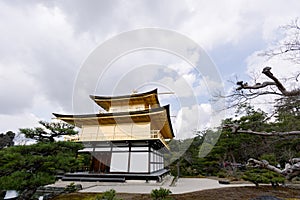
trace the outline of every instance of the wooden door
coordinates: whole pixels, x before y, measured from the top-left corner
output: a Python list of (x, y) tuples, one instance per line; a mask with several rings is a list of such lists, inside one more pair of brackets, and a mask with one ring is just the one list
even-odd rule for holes
[(108, 173), (110, 170), (111, 156), (111, 152), (96, 152), (98, 153), (94, 153), (92, 163), (92, 171), (95, 173)]

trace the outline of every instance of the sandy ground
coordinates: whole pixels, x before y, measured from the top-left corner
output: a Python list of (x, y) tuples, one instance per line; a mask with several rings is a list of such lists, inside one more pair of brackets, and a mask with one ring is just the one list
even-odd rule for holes
[[(221, 184), (216, 180), (205, 178), (180, 178), (177, 182), (175, 186), (170, 186), (173, 177), (167, 176), (161, 183), (153, 182), (155, 181), (146, 183), (145, 181), (127, 181), (124, 183), (117, 183), (95, 182), (75, 182), (75, 184), (81, 184), (83, 188), (80, 192), (87, 193), (100, 193), (112, 189), (116, 190), (117, 193), (133, 193), (148, 194), (154, 189), (158, 189), (161, 187), (171, 190), (172, 194), (180, 194), (198, 191), (210, 189), (213, 189), (229, 187), (252, 186), (254, 184)], [(59, 181), (54, 184), (48, 186), (64, 187), (72, 182), (66, 181)]]

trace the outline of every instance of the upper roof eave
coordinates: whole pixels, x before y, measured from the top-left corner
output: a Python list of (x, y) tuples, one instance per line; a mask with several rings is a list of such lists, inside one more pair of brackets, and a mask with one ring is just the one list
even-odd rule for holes
[(99, 117), (107, 117), (111, 116), (114, 117), (128, 115), (128, 116), (138, 114), (153, 113), (166, 110), (166, 108), (167, 110), (169, 105), (161, 107), (160, 107), (147, 110), (132, 111), (128, 112), (109, 113), (105, 113), (91, 114), (84, 114), (72, 115), (64, 114), (52, 113), (55, 117), (60, 118), (72, 118), (77, 119), (82, 118)]
[(153, 95), (157, 95), (157, 88), (155, 89), (147, 92), (141, 93), (137, 93), (136, 95), (136, 93), (129, 95), (112, 96), (102, 96), (90, 95), (90, 98), (95, 101), (98, 100), (98, 101), (103, 100), (103, 101), (120, 100), (130, 98), (140, 97), (147, 96), (153, 94)]

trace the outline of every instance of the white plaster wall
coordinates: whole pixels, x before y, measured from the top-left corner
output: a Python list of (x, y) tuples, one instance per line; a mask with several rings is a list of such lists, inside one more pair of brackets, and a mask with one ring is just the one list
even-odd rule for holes
[(128, 172), (128, 163), (129, 153), (127, 152), (122, 153), (124, 152), (119, 153), (117, 152), (113, 152), (112, 154), (110, 170), (112, 172)]
[(131, 152), (130, 172), (142, 172), (147, 173), (148, 171), (148, 163), (149, 163), (148, 159), (149, 155), (148, 152)]

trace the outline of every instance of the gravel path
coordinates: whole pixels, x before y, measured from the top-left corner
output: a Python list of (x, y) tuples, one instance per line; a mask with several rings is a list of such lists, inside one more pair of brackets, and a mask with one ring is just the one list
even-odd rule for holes
[[(116, 192), (121, 193), (135, 193), (148, 194), (154, 189), (158, 189), (161, 187), (171, 190), (172, 194), (180, 194), (198, 191), (210, 189), (214, 189), (228, 187), (251, 186), (254, 184), (221, 184), (216, 180), (205, 178), (180, 178), (174, 186), (170, 186), (173, 177), (167, 176), (162, 183), (157, 183), (151, 181), (147, 183), (144, 181), (127, 181), (124, 183), (119, 183), (97, 182), (75, 182), (75, 184), (81, 184), (84, 188), (79, 192), (100, 193), (112, 189), (116, 190)], [(54, 184), (48, 186), (64, 187), (72, 182), (66, 181), (59, 181)]]

